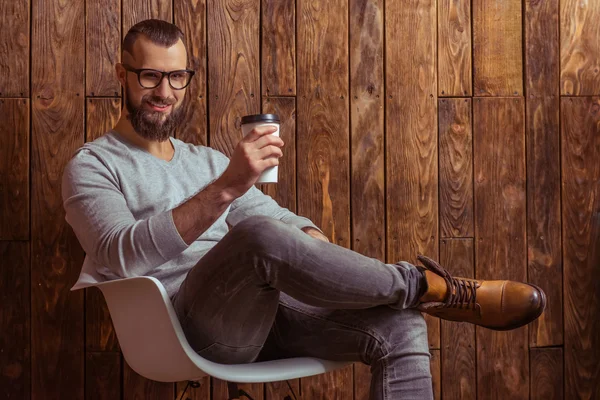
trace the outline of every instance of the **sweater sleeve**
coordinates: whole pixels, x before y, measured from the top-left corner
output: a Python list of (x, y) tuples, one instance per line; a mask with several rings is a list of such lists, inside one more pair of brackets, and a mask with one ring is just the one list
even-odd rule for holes
[(142, 220), (136, 220), (128, 207), (116, 177), (99, 159), (88, 150), (80, 150), (67, 165), (62, 179), (62, 191), (63, 203), (66, 213), (66, 220), (71, 226), (88, 257), (92, 257), (98, 263), (106, 267), (119, 277), (127, 277), (144, 275), (178, 255), (188, 247), (179, 234), (174, 224), (171, 210), (163, 212)]

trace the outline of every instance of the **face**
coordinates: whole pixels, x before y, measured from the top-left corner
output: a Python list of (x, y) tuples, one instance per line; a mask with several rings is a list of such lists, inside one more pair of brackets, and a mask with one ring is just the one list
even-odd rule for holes
[[(169, 84), (168, 77), (165, 75), (158, 87), (151, 89), (145, 89), (139, 83), (137, 73), (126, 71), (122, 65), (117, 65), (117, 73), (120, 81), (125, 88), (125, 104), (128, 113), (127, 117), (138, 134), (148, 140), (161, 142), (168, 140), (178, 126), (182, 124), (183, 114), (182, 103), (187, 89), (175, 90)], [(141, 35), (134, 44), (133, 54), (123, 53), (123, 63), (137, 69), (152, 69), (166, 72), (186, 69), (187, 59), (185, 46), (181, 40), (173, 46), (166, 48), (153, 43)], [(173, 75), (172, 80), (178, 78)]]

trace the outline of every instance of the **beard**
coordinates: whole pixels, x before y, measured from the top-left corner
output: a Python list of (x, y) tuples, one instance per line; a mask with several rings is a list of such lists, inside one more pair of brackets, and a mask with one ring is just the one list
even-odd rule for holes
[[(142, 97), (140, 107), (137, 107), (132, 103), (129, 88), (126, 86), (126, 98), (125, 103), (129, 113), (128, 118), (133, 128), (139, 135), (148, 140), (162, 142), (166, 141), (182, 123), (183, 119), (183, 110), (181, 106), (175, 107), (176, 100), (173, 98), (163, 98), (149, 94)], [(143, 108), (147, 101), (160, 105), (173, 105), (170, 114), (165, 114), (160, 112), (149, 110)]]

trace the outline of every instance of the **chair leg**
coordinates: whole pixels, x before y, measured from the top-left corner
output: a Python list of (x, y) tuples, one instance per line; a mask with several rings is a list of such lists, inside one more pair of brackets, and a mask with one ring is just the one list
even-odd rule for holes
[(247, 392), (242, 389), (239, 389), (238, 384), (234, 382), (227, 382), (228, 392), (228, 400), (239, 399), (243, 397), (245, 397), (250, 400), (254, 400)]

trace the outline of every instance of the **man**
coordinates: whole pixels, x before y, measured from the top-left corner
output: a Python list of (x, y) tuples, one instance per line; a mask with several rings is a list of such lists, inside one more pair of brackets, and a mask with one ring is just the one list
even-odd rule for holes
[(211, 148), (186, 144), (170, 136), (182, 123), (182, 101), (194, 71), (186, 70), (187, 58), (181, 30), (165, 21), (147, 20), (134, 25), (124, 39), (122, 62), (115, 67), (118, 78), (125, 89), (125, 108), (116, 126), (104, 136), (78, 150), (66, 168), (63, 181), (63, 196), (67, 219), (87, 254), (83, 270), (109, 280), (142, 275), (154, 276), (165, 285), (190, 345), (203, 357), (222, 363), (244, 363), (275, 358), (311, 356), (335, 360), (362, 361), (372, 367), (371, 399), (432, 399), (426, 324), (419, 310), (442, 318), (473, 323), (492, 329), (511, 329), (527, 324), (542, 314), (546, 300), (543, 291), (532, 285), (508, 281), (483, 281), (451, 277), (439, 264), (425, 257), (419, 257), (425, 268), (402, 262), (391, 266), (330, 243), (314, 223), (281, 207), (253, 186), (262, 171), (277, 164), (284, 144), (269, 128), (256, 128), (237, 145), (230, 160)]

